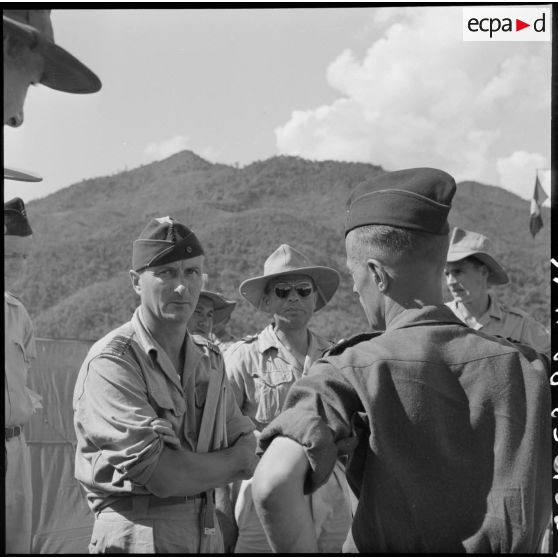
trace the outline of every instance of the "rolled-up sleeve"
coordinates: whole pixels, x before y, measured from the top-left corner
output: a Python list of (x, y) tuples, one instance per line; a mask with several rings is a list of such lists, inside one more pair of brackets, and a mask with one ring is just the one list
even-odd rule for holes
[(76, 477), (87, 485), (111, 491), (111, 489), (130, 490), (136, 485), (143, 486), (152, 475), (163, 448), (163, 443), (149, 423), (158, 416), (148, 400), (146, 385), (141, 371), (125, 360), (112, 355), (100, 355), (84, 365), (86, 369), (81, 371), (75, 394), (75, 424), (81, 458), (90, 461), (89, 466), (83, 468), (91, 478), (80, 478), (80, 467), (76, 463)]
[(313, 365), (308, 376), (301, 378), (291, 387), (282, 412), (263, 430), (258, 443), (258, 453), (262, 454), (276, 436), (284, 436), (296, 441), (303, 447), (310, 466), (310, 471), (305, 484), (305, 493), (313, 492), (327, 481), (334, 467), (338, 456), (340, 443), (352, 437), (352, 416), (363, 409), (356, 390), (342, 373), (327, 361), (320, 360)]

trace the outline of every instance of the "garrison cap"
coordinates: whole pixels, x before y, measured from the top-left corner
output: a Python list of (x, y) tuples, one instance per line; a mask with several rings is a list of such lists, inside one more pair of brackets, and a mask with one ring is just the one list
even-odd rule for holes
[(187, 227), (168, 216), (166, 217), (152, 219), (144, 229), (137, 240), (133, 244), (132, 268), (136, 271), (141, 271), (148, 267), (161, 265), (181, 260), (189, 259), (204, 254), (203, 248), (195, 234)]
[(21, 198), (14, 198), (4, 204), (4, 249), (5, 253), (11, 252), (26, 255), (30, 253), (32, 238), (32, 230), (28, 221), (24, 203)]
[(4, 236), (11, 236), (26, 237), (32, 235), (32, 230), (28, 221), (24, 203), (21, 198), (14, 198), (4, 204)]
[(437, 235), (446, 235), (450, 232), (447, 218), (456, 188), (455, 180), (447, 172), (432, 168), (414, 168), (380, 174), (361, 183), (352, 193), (347, 203), (347, 212), (345, 224), (345, 236), (355, 228), (367, 225), (385, 225), (421, 231)]

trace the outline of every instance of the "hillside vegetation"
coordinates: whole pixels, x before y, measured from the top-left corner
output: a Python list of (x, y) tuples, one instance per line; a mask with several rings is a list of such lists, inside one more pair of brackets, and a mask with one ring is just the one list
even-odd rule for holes
[[(210, 163), (186, 150), (167, 159), (114, 175), (86, 180), (28, 204), (28, 214), (34, 233), (35, 243), (26, 278), (20, 284), (18, 290), (34, 321), (38, 336), (65, 338), (96, 339), (129, 319), (138, 301), (130, 286), (131, 246), (150, 218), (170, 215), (190, 226), (200, 238), (205, 248), (211, 288), (239, 301), (232, 318), (232, 333), (238, 337), (259, 331), (268, 321), (267, 316), (257, 312), (237, 293), (241, 280), (262, 274), (264, 260), (282, 243), (288, 243), (305, 253), (314, 264), (335, 267), (342, 275), (340, 288), (330, 304), (313, 318), (313, 328), (337, 340), (368, 328), (345, 266), (343, 227), (346, 197), (360, 181), (384, 170), (371, 164), (335, 162), (314, 162), (294, 157), (276, 157), (240, 168)], [(458, 185), (449, 224), (484, 233), (493, 240), (495, 255), (509, 273), (512, 284), (498, 289), (498, 296), (506, 303), (523, 309), (548, 326), (550, 318), (550, 212), (544, 212), (545, 226), (534, 240), (528, 232), (529, 203), (505, 190), (473, 182), (463, 182)]]

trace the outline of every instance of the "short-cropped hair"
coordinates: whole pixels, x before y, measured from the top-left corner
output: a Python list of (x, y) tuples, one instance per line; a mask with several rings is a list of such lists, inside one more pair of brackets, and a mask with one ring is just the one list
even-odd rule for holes
[(415, 261), (419, 258), (431, 265), (443, 268), (448, 247), (449, 240), (448, 236), (435, 235), (422, 231), (384, 225), (366, 225), (352, 230), (352, 252), (349, 256), (354, 259), (381, 255), (393, 261), (405, 261), (410, 262)]

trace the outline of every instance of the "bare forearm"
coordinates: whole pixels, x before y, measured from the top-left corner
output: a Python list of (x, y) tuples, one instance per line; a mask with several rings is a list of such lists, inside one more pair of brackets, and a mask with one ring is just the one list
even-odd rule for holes
[(273, 551), (277, 553), (316, 553), (318, 549), (314, 526), (309, 506), (303, 492), (304, 480), (309, 466), (302, 446), (287, 438), (276, 438), (271, 444), (262, 457), (254, 475), (252, 489), (255, 506)]
[(164, 449), (153, 474), (145, 486), (152, 492), (159, 497), (180, 496), (190, 496), (228, 483), (237, 480), (250, 478), (255, 464), (254, 452), (255, 444), (255, 441), (208, 453), (197, 453), (182, 449), (177, 450), (168, 448)]

